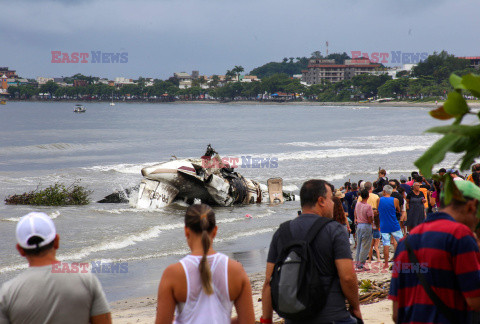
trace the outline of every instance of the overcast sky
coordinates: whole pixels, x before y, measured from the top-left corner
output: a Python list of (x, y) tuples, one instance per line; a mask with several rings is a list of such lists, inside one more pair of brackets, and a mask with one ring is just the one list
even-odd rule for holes
[[(0, 25), (0, 65), (15, 69), (20, 76), (31, 78), (70, 76), (76, 73), (112, 78), (122, 76), (136, 79), (140, 76), (165, 79), (177, 72), (199, 70), (202, 75), (222, 74), (236, 65), (244, 66), (246, 72), (269, 61), (280, 61), (285, 57), (309, 56), (314, 51), (318, 50), (325, 54), (325, 43), (328, 39), (330, 53), (360, 51), (369, 53), (394, 51), (428, 53), (445, 50), (458, 56), (480, 56), (480, 20), (478, 16), (480, 4), (474, 0), (243, 0), (17, 0), (2, 1)], [(128, 53), (128, 63), (104, 63), (98, 64), (90, 63), (52, 63), (51, 51), (60, 51), (65, 53), (100, 51), (107, 53)]]

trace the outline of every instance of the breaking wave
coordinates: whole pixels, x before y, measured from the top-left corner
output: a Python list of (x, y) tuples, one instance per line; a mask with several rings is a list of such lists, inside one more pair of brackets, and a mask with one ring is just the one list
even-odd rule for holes
[(120, 149), (131, 146), (131, 143), (119, 142), (89, 143), (83, 144), (57, 142), (59, 143), (49, 143), (32, 145), (20, 146), (5, 146), (0, 148), (0, 155), (18, 155), (29, 154), (27, 155), (36, 154), (50, 154), (53, 152), (66, 152), (70, 153), (90, 151), (99, 152), (106, 150), (115, 150)]
[(176, 228), (180, 227), (176, 224), (171, 225), (155, 226), (145, 231), (138, 233), (129, 235), (125, 237), (119, 238), (115, 240), (104, 242), (88, 247), (82, 249), (82, 250), (65, 254), (58, 255), (58, 259), (62, 261), (70, 261), (83, 259), (89, 255), (98, 252), (105, 251), (118, 250), (138, 243), (144, 241), (149, 240), (158, 236), (162, 231)]
[[(21, 218), (23, 215), (19, 217), (13, 217), (2, 219), (2, 221), (18, 222)], [(55, 219), (61, 215), (60, 211), (55, 211), (50, 214), (47, 215), (52, 219)]]
[(418, 150), (425, 150), (430, 146), (426, 144), (424, 145), (419, 145), (397, 146), (365, 149), (357, 148), (340, 148), (328, 150), (320, 150), (304, 151), (281, 153), (276, 155), (279, 161), (296, 160), (321, 159), (334, 158), (352, 157), (370, 155), (386, 155), (398, 152), (408, 152)]
[(86, 171), (103, 172), (116, 172), (126, 174), (136, 174), (140, 175), (141, 173), (141, 169), (150, 165), (159, 163), (161, 162), (158, 162), (154, 163), (132, 164), (122, 164), (104, 165), (88, 167), (81, 168)]
[(399, 146), (407, 146), (414, 142), (418, 145), (430, 146), (434, 141), (439, 139), (441, 137), (437, 135), (402, 136), (396, 136), (388, 135), (386, 136), (369, 136), (327, 141), (299, 142), (292, 142), (281, 144), (286, 146), (301, 147), (336, 147), (341, 148), (374, 147), (379, 146), (386, 147), (390, 146), (394, 143)]

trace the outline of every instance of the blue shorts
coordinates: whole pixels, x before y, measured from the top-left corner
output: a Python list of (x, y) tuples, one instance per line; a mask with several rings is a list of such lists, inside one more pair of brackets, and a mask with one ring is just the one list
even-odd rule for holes
[(380, 239), (381, 237), (380, 231), (377, 229), (372, 229), (373, 237), (373, 239)]
[(382, 239), (382, 244), (385, 246), (390, 246), (390, 242), (391, 238), (392, 235), (397, 242), (397, 243), (403, 238), (403, 234), (401, 230), (399, 230), (394, 232), (388, 233), (381, 233)]

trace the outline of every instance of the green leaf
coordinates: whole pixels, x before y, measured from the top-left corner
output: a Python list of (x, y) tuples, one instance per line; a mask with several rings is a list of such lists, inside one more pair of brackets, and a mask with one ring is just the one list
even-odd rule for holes
[(478, 138), (474, 138), (470, 139), (469, 147), (467, 148), (465, 153), (462, 159), (462, 162), (460, 166), (461, 171), (469, 169), (470, 167), (478, 156), (480, 156), (480, 137), (476, 137)]
[(466, 89), (464, 85), (462, 83), (462, 77), (459, 76), (453, 73), (450, 76), (449, 80), (451, 85), (452, 85), (455, 90), (460, 89)]
[(445, 206), (449, 205), (452, 199), (453, 195), (454, 187), (453, 189), (454, 183), (453, 185), (453, 180), (450, 176), (446, 176), (448, 177), (445, 177), (445, 181), (443, 191), (444, 189), (444, 204)]
[(449, 205), (452, 199), (454, 199), (458, 201), (465, 201), (465, 199), (463, 195), (457, 187), (455, 183), (455, 182), (451, 176), (446, 176), (445, 179), (444, 188), (444, 192), (445, 196), (444, 201), (445, 206)]
[(439, 140), (432, 145), (420, 158), (416, 160), (414, 164), (418, 167), (421, 173), (426, 177), (431, 177), (432, 173), (431, 172), (433, 165), (437, 164), (443, 160), (446, 154), (450, 149), (456, 143), (459, 138), (456, 134), (447, 134)]
[(454, 134), (467, 137), (475, 136), (480, 136), (480, 125), (475, 126), (459, 125), (449, 125), (451, 126), (446, 126), (434, 127), (427, 130), (425, 132), (433, 133), (448, 134)]
[(468, 74), (463, 76), (462, 81), (463, 86), (471, 92), (475, 97), (480, 98), (480, 76), (472, 74)]
[(433, 118), (441, 120), (447, 120), (453, 118), (454, 116), (447, 113), (445, 111), (442, 105), (436, 109), (431, 110), (429, 113)]
[(468, 112), (469, 110), (467, 104), (465, 100), (461, 94), (455, 91), (450, 93), (449, 92), (448, 97), (443, 106), (446, 113), (447, 113), (454, 116), (462, 116)]
[(469, 148), (469, 139), (465, 137), (459, 137), (451, 147), (449, 151), (455, 153), (461, 153), (465, 151)]

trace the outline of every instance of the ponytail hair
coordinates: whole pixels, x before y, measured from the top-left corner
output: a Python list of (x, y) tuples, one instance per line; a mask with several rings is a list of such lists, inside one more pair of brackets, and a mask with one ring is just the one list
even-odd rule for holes
[(185, 219), (185, 226), (194, 232), (201, 235), (201, 239), (203, 250), (203, 255), (199, 267), (200, 275), (203, 289), (206, 294), (210, 296), (213, 292), (211, 273), (210, 267), (207, 260), (207, 254), (211, 246), (211, 241), (209, 235), (216, 226), (215, 215), (211, 207), (205, 204), (196, 204), (189, 207), (186, 212)]

